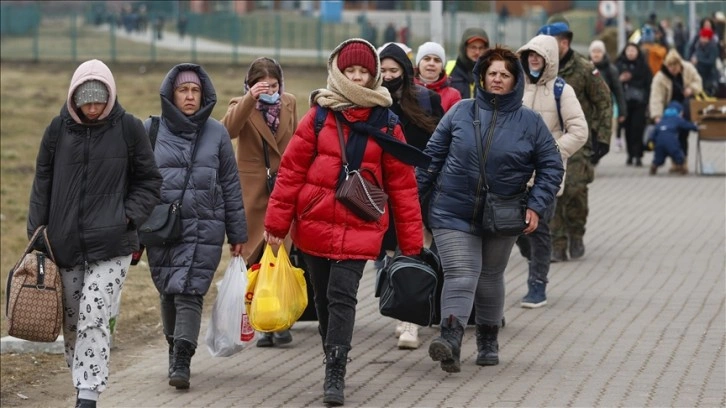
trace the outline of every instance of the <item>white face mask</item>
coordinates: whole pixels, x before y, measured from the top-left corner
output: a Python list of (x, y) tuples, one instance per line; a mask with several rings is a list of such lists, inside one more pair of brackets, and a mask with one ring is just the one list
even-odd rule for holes
[(276, 92), (271, 95), (269, 94), (262, 94), (259, 96), (259, 100), (264, 103), (267, 104), (275, 104), (279, 100), (280, 96), (278, 92)]
[(535, 78), (539, 78), (541, 74), (541, 71), (534, 71), (530, 69), (529, 73), (530, 73), (531, 76)]

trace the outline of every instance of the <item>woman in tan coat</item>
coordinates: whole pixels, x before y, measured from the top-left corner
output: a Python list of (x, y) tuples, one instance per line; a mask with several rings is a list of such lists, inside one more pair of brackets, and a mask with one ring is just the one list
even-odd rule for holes
[[(237, 138), (237, 161), (245, 211), (248, 222), (248, 242), (243, 251), (243, 256), (249, 266), (260, 261), (264, 245), (263, 235), (264, 229), (263, 223), (271, 191), (283, 153), (297, 128), (296, 96), (284, 92), (283, 75), (280, 65), (272, 58), (262, 57), (252, 62), (246, 76), (244, 85), (245, 95), (231, 99), (227, 112), (221, 121), (226, 127), (231, 138)], [(290, 343), (293, 339), (288, 330), (276, 333), (264, 333), (257, 343), (258, 348)]]
[[(672, 101), (677, 101), (684, 107), (683, 118), (690, 121), (689, 99), (692, 98), (703, 90), (702, 79), (693, 64), (682, 59), (675, 49), (671, 49), (666, 56), (662, 68), (657, 72), (652, 81), (649, 102), (649, 113), (652, 120), (657, 124), (662, 116), (666, 105)], [(689, 130), (679, 132), (679, 142), (686, 158), (688, 151), (688, 140)]]

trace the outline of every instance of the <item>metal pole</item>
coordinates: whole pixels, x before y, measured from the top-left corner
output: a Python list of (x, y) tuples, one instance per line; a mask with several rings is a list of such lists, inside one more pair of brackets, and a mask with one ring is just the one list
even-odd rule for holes
[(444, 45), (443, 24), (443, 0), (430, 0), (430, 11), (431, 31), (430, 35), (431, 41)]
[[(698, 26), (696, 10), (696, 1), (688, 1), (688, 14), (689, 32), (690, 34), (689, 39), (694, 37), (696, 35)], [(685, 58), (687, 56), (682, 56)]]
[(626, 44), (626, 32), (625, 24), (626, 4), (625, 0), (617, 0), (617, 29), (618, 27), (617, 37), (618, 51), (623, 50)]

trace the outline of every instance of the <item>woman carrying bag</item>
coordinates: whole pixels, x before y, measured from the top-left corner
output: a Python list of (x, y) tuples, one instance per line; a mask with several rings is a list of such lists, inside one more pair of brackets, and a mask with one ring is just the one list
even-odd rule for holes
[[(186, 390), (190, 385), (190, 361), (196, 350), (201, 322), (203, 301), (220, 261), (226, 232), (232, 256), (241, 256), (247, 237), (247, 228), (238, 173), (231, 141), (225, 127), (210, 116), (216, 103), (216, 95), (211, 79), (200, 65), (186, 63), (173, 67), (163, 80), (160, 91), (162, 112), (154, 150), (156, 162), (164, 178), (161, 190), (161, 201), (166, 204), (181, 199), (181, 239), (169, 246), (147, 246), (152, 279), (160, 295), (163, 331), (169, 345), (169, 385)], [(149, 128), (152, 123), (150, 118), (145, 125)]]
[[(344, 404), (344, 380), (355, 320), (358, 287), (366, 262), (376, 258), (380, 250), (380, 243), (389, 223), (387, 214), (390, 210), (399, 221), (396, 225), (400, 248), (404, 255), (419, 256), (423, 244), (422, 223), (413, 165), (427, 165), (429, 159), (417, 149), (407, 145), (397, 120), (388, 109), (392, 102), (389, 92), (381, 86), (380, 63), (373, 45), (361, 39), (349, 39), (340, 44), (329, 57), (327, 88), (313, 91), (311, 95), (311, 108), (301, 121), (282, 158), (276, 186), (271, 196), (265, 219), (265, 240), (278, 246), (289, 231), (295, 245), (302, 251), (310, 273), (320, 333), (326, 356), (326, 364), (323, 403), (335, 406)], [(349, 171), (361, 169), (369, 183), (381, 186), (389, 198), (390, 205), (382, 203), (384, 214), (374, 221), (364, 220), (335, 196), (340, 183), (346, 180), (345, 166)], [(316, 117), (323, 108), (324, 122), (318, 124)], [(345, 163), (341, 144), (345, 145)]]
[[(261, 57), (252, 62), (245, 77), (244, 86), (245, 95), (231, 99), (226, 114), (221, 120), (232, 139), (237, 139), (237, 161), (248, 228), (249, 241), (242, 253), (248, 267), (260, 261), (264, 247), (263, 233), (264, 229), (263, 221), (282, 155), (290, 141), (297, 126), (296, 96), (284, 91), (283, 70), (273, 58)], [(292, 335), (288, 329), (277, 333), (264, 333), (256, 343), (257, 347), (271, 347), (292, 342)]]

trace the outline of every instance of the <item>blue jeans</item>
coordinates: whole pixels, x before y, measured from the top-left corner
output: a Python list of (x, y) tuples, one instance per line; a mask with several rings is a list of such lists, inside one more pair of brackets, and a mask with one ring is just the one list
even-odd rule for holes
[(357, 294), (366, 260), (350, 260), (338, 261), (310, 255), (304, 253), (305, 262), (309, 269), (311, 283), (313, 287), (315, 305), (324, 345), (341, 345), (350, 348), (355, 319), (357, 300)]
[(203, 295), (184, 295), (180, 294), (172, 295), (160, 295), (161, 305), (161, 314), (164, 334), (174, 338), (174, 340), (183, 340), (192, 344), (196, 347), (200, 330), (203, 302)]
[(513, 237), (487, 235), (479, 236), (456, 230), (444, 229), (434, 229), (433, 234), (440, 256), (444, 272), (444, 281), (441, 299), (441, 307), (442, 325), (447, 316), (454, 315), (462, 326), (466, 326), (474, 305), (475, 311), (475, 323), (479, 324), (500, 326), (502, 320), (505, 294), (504, 281), (504, 271), (507, 265), (512, 248), (517, 238)]
[(552, 218), (556, 204), (555, 199), (545, 211), (539, 221), (537, 229), (529, 235), (522, 235), (518, 237), (517, 244), (523, 253), (528, 250), (529, 269), (528, 282), (540, 281), (544, 283), (548, 283), (548, 275), (552, 250), (552, 238), (550, 232), (549, 223)]

